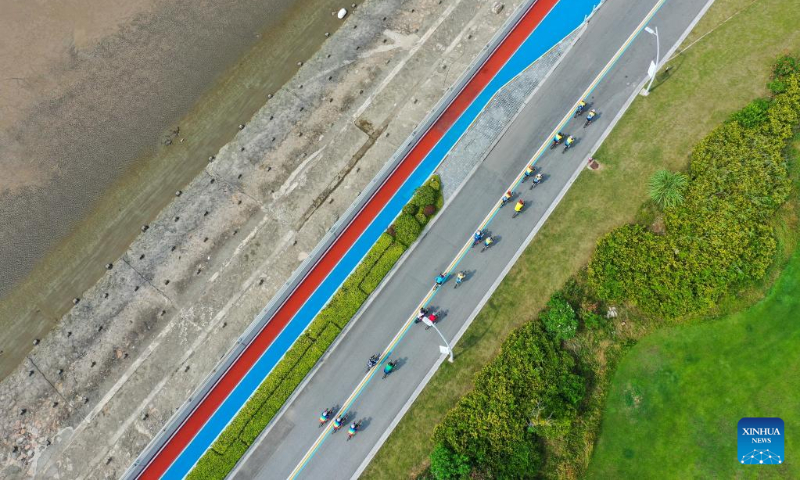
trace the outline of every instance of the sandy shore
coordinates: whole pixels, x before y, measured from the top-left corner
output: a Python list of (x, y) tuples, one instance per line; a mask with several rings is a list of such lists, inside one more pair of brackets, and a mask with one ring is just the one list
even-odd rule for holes
[(139, 232), (207, 162), (267, 100), (325, 40), (324, 32), (334, 30), (340, 22), (330, 15), (342, 2), (328, 0), (194, 1), (135, 0), (122, 3), (73, 0), (57, 5), (0, 0), (0, 44), (4, 45), (0, 59), (0, 185), (0, 326), (0, 376), (5, 376), (27, 352), (34, 338), (40, 338), (105, 271), (105, 264), (119, 257)]

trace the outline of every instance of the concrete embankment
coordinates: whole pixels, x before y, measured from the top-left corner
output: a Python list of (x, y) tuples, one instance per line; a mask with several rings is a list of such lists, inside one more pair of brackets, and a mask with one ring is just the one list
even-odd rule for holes
[(482, 48), (518, 3), (510, 3), (497, 15), (492, 4), (478, 0), (382, 2), (373, 0), (357, 8), (314, 58), (250, 120), (240, 132), (131, 245), (127, 252), (33, 350), (25, 362), (0, 384), (0, 398), (7, 407), (0, 418), (2, 477), (32, 476), (68, 478), (118, 476), (178, 408), (345, 209)]

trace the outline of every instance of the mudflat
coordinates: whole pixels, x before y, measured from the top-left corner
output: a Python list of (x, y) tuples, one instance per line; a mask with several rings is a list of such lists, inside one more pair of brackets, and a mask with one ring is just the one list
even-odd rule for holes
[(22, 358), (34, 339), (44, 335), (72, 305), (72, 301), (101, 277), (107, 264), (118, 258), (144, 225), (174, 198), (175, 193), (199, 173), (208, 161), (267, 100), (325, 40), (325, 34), (340, 23), (331, 13), (342, 5), (332, 0), (268, 0), (222, 1), (200, 0), (131, 0), (124, 2), (77, 0), (55, 3), (0, 1), (0, 146), (0, 332), (0, 368), (3, 377)]

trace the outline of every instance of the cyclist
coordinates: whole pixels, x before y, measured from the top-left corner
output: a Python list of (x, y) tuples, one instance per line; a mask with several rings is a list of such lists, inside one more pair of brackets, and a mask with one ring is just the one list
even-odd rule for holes
[(543, 177), (541, 173), (537, 173), (532, 180), (534, 185), (538, 185), (542, 181)]
[(589, 111), (587, 115), (587, 120), (586, 122), (587, 124), (591, 122), (595, 117), (597, 113), (595, 109), (593, 109)]
[(493, 240), (492, 236), (488, 236), (484, 241), (484, 250), (488, 248), (494, 243), (494, 238)]
[(574, 136), (569, 135), (565, 142), (565, 149), (566, 149), (570, 148), (573, 144), (575, 140)]
[(350, 424), (348, 431), (348, 440), (354, 436), (359, 428), (361, 423), (361, 421), (357, 421), (359, 422), (354, 422)]
[(457, 274), (455, 282), (455, 287), (453, 288), (457, 288), (463, 281), (466, 276), (465, 272), (462, 271)]
[(515, 206), (515, 212), (517, 213), (521, 212), (525, 205), (525, 202), (521, 199), (520, 199)]
[(384, 378), (390, 373), (391, 373), (396, 366), (398, 362), (396, 361), (390, 361), (385, 365), (384, 370)]
[(327, 422), (331, 414), (331, 409), (325, 408), (321, 413), (319, 419), (320, 425), (321, 425)]
[(483, 236), (483, 231), (479, 229), (474, 233), (473, 238), (474, 239), (473, 243), (473, 247), (478, 244), (482, 240)]
[(535, 169), (533, 165), (528, 165), (524, 173), (525, 178), (529, 177), (530, 176), (534, 173)]
[(583, 111), (587, 105), (585, 101), (583, 100), (581, 100), (578, 105), (575, 114), (575, 118), (583, 113)]
[(437, 288), (441, 286), (445, 281), (447, 277), (446, 273), (441, 273), (436, 277), (435, 281), (436, 285), (435, 288)]
[(344, 416), (340, 415), (335, 418), (333, 422), (333, 426), (334, 432), (338, 431), (342, 426), (344, 422)]
[(551, 148), (553, 148), (562, 142), (564, 136), (562, 132), (558, 132), (555, 136), (552, 141)]
[(367, 370), (369, 371), (372, 368), (378, 363), (379, 359), (380, 358), (378, 354), (374, 354), (369, 358), (368, 362), (368, 366)]
[(503, 206), (510, 200), (512, 196), (512, 193), (509, 189), (503, 196), (501, 199), (501, 206)]

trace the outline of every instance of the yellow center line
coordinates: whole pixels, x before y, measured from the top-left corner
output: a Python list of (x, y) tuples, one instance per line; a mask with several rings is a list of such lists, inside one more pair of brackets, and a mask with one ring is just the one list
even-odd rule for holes
[[(551, 140), (566, 124), (570, 120), (582, 99), (587, 98), (645, 26), (667, 0), (659, 0), (653, 8), (591, 83), (582, 95), (575, 102), (572, 108), (562, 119), (547, 139), (532, 156), (531, 161), (534, 165), (546, 150)], [(383, 363), (405, 334), (412, 325), (417, 316), (417, 312), (434, 296), (438, 287), (434, 286), (429, 291), (380, 356), (379, 363), (367, 373), (344, 403), (337, 414), (346, 413), (372, 377), (379, 369), (379, 365)], [(332, 421), (327, 424), (325, 428), (297, 465), (288, 478), (295, 479), (303, 469), (332, 429)], [(472, 247), (474, 239), (470, 239), (461, 249), (444, 272), (447, 276), (452, 272), (460, 261)], [(480, 230), (486, 228), (493, 217), (499, 210), (501, 204), (497, 204), (480, 223)], [(526, 165), (507, 190), (513, 191), (519, 185), (524, 176)]]

